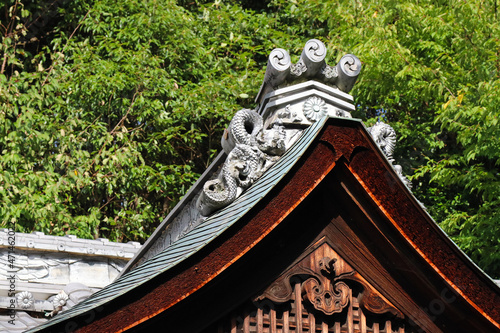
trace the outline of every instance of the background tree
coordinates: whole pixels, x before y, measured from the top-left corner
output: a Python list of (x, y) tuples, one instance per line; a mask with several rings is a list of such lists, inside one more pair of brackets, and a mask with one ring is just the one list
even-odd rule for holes
[(500, 277), (500, 212), (500, 148), (498, 122), (500, 99), (500, 34), (496, 1), (376, 1), (247, 1), (173, 1), (49, 0), (45, 1), (9, 0), (1, 7), (0, 128), (0, 213), (3, 223), (15, 221), (19, 232), (38, 230), (55, 235), (73, 234), (86, 238), (106, 237), (116, 241), (145, 240), (209, 163), (219, 149), (220, 134), (234, 112), (244, 107), (254, 108), (253, 100), (262, 81), (268, 54), (275, 47), (287, 48), (295, 62), (305, 42), (311, 38), (319, 38), (328, 46), (328, 63), (336, 63), (344, 53), (355, 53), (363, 63), (363, 70), (353, 92), (358, 105), (354, 116), (361, 118), (369, 125), (379, 119), (389, 122), (400, 135), (396, 158), (413, 181), (413, 192), (427, 207), (430, 213), (458, 245), (492, 276)]

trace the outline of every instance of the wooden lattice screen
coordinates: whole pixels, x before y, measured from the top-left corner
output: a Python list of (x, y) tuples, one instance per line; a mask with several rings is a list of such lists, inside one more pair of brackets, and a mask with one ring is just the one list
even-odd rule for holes
[(303, 301), (300, 283), (294, 285), (294, 299), (285, 304), (276, 304), (268, 300), (249, 302), (219, 321), (209, 329), (207, 333), (307, 333), (390, 333), (417, 332), (417, 330), (402, 319), (389, 315), (382, 315), (372, 314), (361, 308), (358, 299), (360, 295), (356, 290), (349, 290), (349, 303), (342, 312), (329, 315), (322, 313)]
[(284, 272), (259, 295), (248, 301), (217, 322), (205, 332), (210, 333), (351, 333), (409, 333), (418, 332), (419, 328), (410, 323), (404, 314), (378, 292), (342, 258), (336, 253), (328, 243), (324, 242), (319, 244), (310, 252)]

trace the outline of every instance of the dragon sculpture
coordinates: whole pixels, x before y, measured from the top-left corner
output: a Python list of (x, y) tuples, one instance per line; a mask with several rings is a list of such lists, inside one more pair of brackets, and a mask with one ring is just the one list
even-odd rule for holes
[(203, 189), (197, 203), (201, 215), (207, 216), (216, 210), (225, 206), (234, 201), (242, 192), (253, 184), (270, 166), (274, 164), (285, 151), (285, 135), (284, 127), (277, 123), (273, 124), (270, 129), (263, 129), (263, 118), (254, 110), (244, 109), (237, 112), (230, 123), (229, 127), (225, 131), (221, 142), (224, 150), (228, 156), (216, 178), (208, 181), (204, 184)]

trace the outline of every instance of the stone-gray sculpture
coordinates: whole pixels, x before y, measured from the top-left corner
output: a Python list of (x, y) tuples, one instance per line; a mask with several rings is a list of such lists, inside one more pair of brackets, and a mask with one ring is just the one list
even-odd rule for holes
[(395, 161), (393, 155), (396, 143), (396, 133), (394, 129), (389, 125), (379, 121), (375, 125), (368, 128), (367, 129), (377, 144), (390, 162), (392, 163)]
[[(236, 113), (223, 135), (222, 142), (224, 153), (219, 154), (212, 164), (165, 220), (160, 227), (157, 235), (152, 237), (151, 245), (146, 244), (141, 257), (131, 263), (130, 268), (137, 266), (173, 245), (186, 234), (211, 217), (209, 215), (237, 200), (238, 196), (255, 183), (268, 168), (290, 149), (308, 127), (327, 117), (351, 118), (350, 112), (355, 110), (353, 97), (348, 93), (353, 86), (361, 69), (361, 63), (358, 58), (350, 54), (343, 56), (335, 66), (329, 66), (325, 60), (327, 48), (321, 41), (314, 39), (307, 42), (297, 64), (293, 64), (287, 50), (274, 48), (269, 57), (263, 83), (257, 97), (255, 110), (242, 110)], [(394, 131), (391, 127), (377, 126), (371, 130), (391, 164), (394, 160), (392, 156), (396, 139)], [(392, 165), (406, 185), (411, 185), (402, 174), (400, 165)]]
[(236, 113), (222, 139), (222, 146), (228, 156), (217, 178), (208, 181), (204, 184), (202, 192), (198, 200), (198, 206), (202, 215), (206, 216), (215, 210), (232, 202), (246, 189), (254, 183), (285, 151), (285, 133), (282, 125), (276, 124), (269, 130), (263, 130), (263, 119), (256, 111), (244, 109)]
[(368, 128), (367, 129), (376, 143), (385, 155), (390, 163), (392, 164), (396, 172), (405, 185), (409, 188), (411, 188), (411, 183), (402, 172), (402, 166), (394, 164), (395, 160), (394, 161), (393, 155), (396, 144), (396, 133), (394, 129), (389, 125), (379, 121), (375, 125)]
[(326, 64), (325, 59), (327, 52), (325, 45), (320, 41), (316, 39), (311, 39), (306, 44), (299, 60), (296, 64), (291, 64), (291, 59), (286, 50), (279, 48), (273, 50), (270, 55), (263, 83), (255, 102), (260, 103), (265, 96), (270, 92), (286, 85), (293, 84), (308, 80), (316, 80), (334, 86), (343, 92), (347, 93), (352, 89), (361, 70), (361, 62), (356, 56), (349, 54), (343, 56), (336, 66), (330, 66)]
[(224, 134), (221, 143), (227, 157), (220, 170), (209, 180), (205, 182), (196, 203), (200, 216), (205, 217), (234, 201), (240, 194), (254, 183), (269, 167), (275, 163), (298, 138), (306, 127), (326, 116), (351, 118), (350, 111), (354, 110), (351, 96), (347, 94), (354, 84), (361, 68), (360, 60), (352, 55), (345, 55), (335, 67), (328, 66), (325, 61), (326, 47), (320, 40), (312, 39), (307, 42), (297, 64), (292, 64), (288, 53), (282, 49), (275, 49), (270, 54), (263, 85), (256, 100), (259, 105), (255, 110), (244, 109), (235, 114)]

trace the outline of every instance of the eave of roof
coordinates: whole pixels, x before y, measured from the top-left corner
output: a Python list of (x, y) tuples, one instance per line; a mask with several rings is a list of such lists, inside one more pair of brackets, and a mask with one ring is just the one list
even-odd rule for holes
[[(173, 267), (198, 251), (221, 234), (263, 198), (287, 173), (294, 165), (297, 160), (302, 156), (329, 118), (324, 118), (308, 128), (290, 150), (257, 181), (254, 185), (245, 192), (233, 203), (210, 216), (206, 220), (162, 252), (133, 270), (118, 278), (117, 280), (68, 311), (63, 313), (46, 323), (27, 332), (37, 332), (74, 317), (82, 315), (107, 303), (127, 293)], [(360, 120), (351, 119), (346, 121), (362, 123)]]
[[(141, 247), (141, 243), (135, 242), (121, 243), (111, 242), (107, 239), (103, 238), (99, 238), (95, 240), (78, 238), (74, 235), (58, 236), (46, 235), (42, 232), (24, 233), (20, 233), (16, 232), (16, 250), (37, 251), (43, 251), (63, 253), (67, 253), (71, 255), (94, 255), (104, 257), (123, 259), (130, 259), (136, 254)], [(8, 229), (0, 229), (0, 245), (8, 246)]]
[[(123, 276), (109, 286), (74, 308), (32, 331), (39, 331), (57, 324), (88, 313), (129, 293), (139, 286), (172, 269), (216, 239), (243, 216), (273, 189), (308, 149), (327, 122), (340, 129), (344, 126), (355, 128), (357, 142), (352, 142), (353, 138), (345, 133), (329, 132), (330, 137), (320, 137), (325, 142), (341, 142), (344, 147), (333, 145), (339, 156), (343, 156), (349, 160), (348, 168), (374, 202), (378, 205), (393, 226), (397, 228), (406, 240), (437, 273), (458, 293), (470, 304), (498, 326), (498, 305), (495, 310), (494, 301), (500, 294), (500, 290), (496, 284), (475, 265), (442, 231), (398, 178), (389, 162), (375, 144), (360, 121), (340, 118), (325, 118), (310, 127), (282, 159), (263, 175), (261, 179), (232, 204), (211, 216), (204, 222), (159, 254), (139, 267)], [(364, 153), (354, 153), (362, 140), (361, 146), (368, 148), (370, 154), (382, 162), (384, 166), (378, 165), (378, 172), (390, 172), (389, 179), (371, 174), (373, 169), (358, 158)], [(402, 195), (407, 198), (403, 200), (408, 206), (399, 221), (393, 218), (400, 216), (397, 197)], [(467, 277), (469, 285), (477, 282), (481, 285), (457, 286), (452, 279), (454, 275), (462, 279)], [(416, 219), (421, 225), (413, 225), (409, 218), (414, 213), (421, 217)], [(489, 292), (494, 294), (487, 300), (481, 299)], [(439, 258), (441, 249), (445, 250), (444, 259)], [(489, 306), (491, 317), (484, 310)], [(456, 267), (448, 267), (451, 263)], [(390, 186), (392, 192), (387, 192)]]

